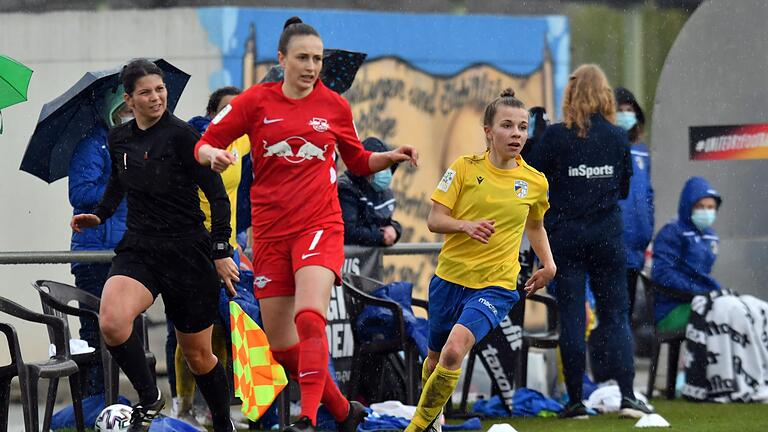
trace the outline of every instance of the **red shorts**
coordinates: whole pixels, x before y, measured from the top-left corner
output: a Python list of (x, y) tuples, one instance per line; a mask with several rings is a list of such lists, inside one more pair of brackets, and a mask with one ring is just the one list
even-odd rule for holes
[(295, 295), (295, 274), (297, 270), (305, 266), (322, 266), (334, 272), (336, 279), (336, 285), (340, 284), (341, 278), (340, 273), (344, 260), (344, 232), (342, 224), (310, 229), (292, 238), (269, 241), (254, 241), (253, 248), (254, 294), (257, 298), (262, 298)]

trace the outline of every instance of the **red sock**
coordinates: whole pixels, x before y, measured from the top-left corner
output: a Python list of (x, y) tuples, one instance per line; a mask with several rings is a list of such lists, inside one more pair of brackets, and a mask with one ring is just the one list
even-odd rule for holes
[(301, 416), (307, 416), (313, 425), (317, 424), (317, 412), (322, 396), (328, 374), (328, 345), (325, 329), (326, 321), (324, 317), (312, 310), (303, 310), (296, 314), (295, 321), (299, 338), (299, 348), (300, 352), (299, 359), (298, 377), (301, 393)]
[[(346, 419), (349, 412), (349, 405), (348, 401), (342, 394), (330, 374), (326, 374), (326, 380), (321, 400), (326, 407), (337, 422), (341, 422)], [(283, 350), (274, 350), (272, 351), (275, 358), (289, 373), (292, 379), (298, 381), (298, 376), (300, 343)]]

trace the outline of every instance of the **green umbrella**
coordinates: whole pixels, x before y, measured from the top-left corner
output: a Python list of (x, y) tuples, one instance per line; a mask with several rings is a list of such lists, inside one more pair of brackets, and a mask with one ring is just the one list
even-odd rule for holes
[[(22, 102), (27, 101), (27, 92), (30, 79), (33, 71), (24, 65), (5, 55), (0, 55), (0, 109)], [(0, 133), (2, 133), (2, 119), (0, 116)]]

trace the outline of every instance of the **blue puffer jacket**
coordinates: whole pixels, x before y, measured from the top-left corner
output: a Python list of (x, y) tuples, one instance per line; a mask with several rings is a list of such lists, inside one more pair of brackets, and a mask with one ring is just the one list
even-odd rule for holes
[[(107, 130), (101, 127), (96, 127), (93, 131), (92, 135), (80, 141), (77, 145), (70, 161), (69, 172), (69, 201), (73, 208), (73, 214), (91, 213), (101, 199), (107, 185), (111, 170), (111, 162), (107, 144)], [(93, 228), (86, 229), (81, 233), (72, 232), (71, 250), (96, 250), (113, 249), (121, 240), (126, 230), (127, 205), (124, 199), (113, 216), (104, 223)], [(73, 268), (80, 263), (72, 263)]]
[[(676, 290), (696, 294), (705, 294), (711, 291), (720, 289), (719, 283), (710, 276), (718, 251), (719, 239), (714, 229), (708, 228), (701, 231), (692, 222), (691, 215), (694, 204), (705, 197), (713, 197), (720, 206), (721, 198), (719, 194), (703, 177), (692, 177), (686, 183), (681, 194), (678, 211), (678, 219), (670, 221), (658, 233), (653, 245), (653, 260), (652, 279), (661, 285)], [(655, 319), (657, 323), (682, 302), (658, 293), (655, 300)]]
[(642, 143), (631, 144), (631, 155), (633, 170), (633, 174), (630, 180), (629, 194), (627, 198), (618, 202), (621, 209), (624, 231), (624, 238), (627, 251), (627, 267), (631, 269), (642, 269), (644, 262), (644, 252), (653, 237), (654, 217), (654, 192), (651, 185), (650, 170), (650, 156), (646, 145)]

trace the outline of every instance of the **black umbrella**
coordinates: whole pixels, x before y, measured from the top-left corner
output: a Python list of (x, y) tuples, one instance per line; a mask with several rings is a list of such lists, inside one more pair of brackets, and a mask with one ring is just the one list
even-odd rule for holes
[[(367, 56), (367, 54), (358, 52), (347, 51), (338, 49), (326, 49), (323, 53), (323, 64), (320, 77), (321, 81), (329, 88), (340, 94), (343, 93), (351, 87), (357, 72)], [(277, 65), (270, 69), (261, 82), (276, 82), (282, 80), (284, 72), (281, 66)]]
[[(120, 85), (119, 76), (123, 66), (117, 68), (86, 73), (77, 83), (60, 96), (43, 106), (34, 132), (30, 139), (22, 160), (20, 169), (36, 176), (49, 183), (67, 176), (71, 157), (78, 142), (91, 134), (93, 128), (104, 123), (100, 114), (105, 111), (106, 95), (117, 92)], [(162, 59), (152, 61), (164, 72), (164, 81), (168, 89), (167, 106), (170, 111), (174, 110), (189, 79), (189, 75)]]

